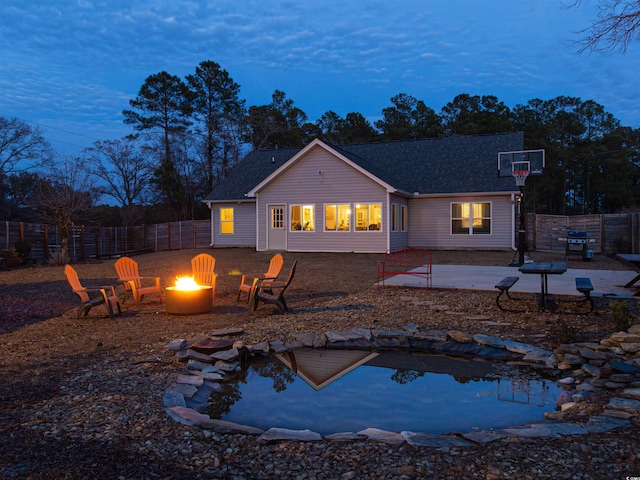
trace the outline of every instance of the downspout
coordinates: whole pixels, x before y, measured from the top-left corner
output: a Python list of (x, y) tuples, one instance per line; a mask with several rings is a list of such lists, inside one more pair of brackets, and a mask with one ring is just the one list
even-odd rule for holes
[(211, 242), (209, 246), (212, 248), (216, 247), (215, 246), (215, 224), (214, 211), (212, 203), (207, 203), (207, 204), (211, 212), (210, 219), (211, 217)]
[(515, 194), (511, 194), (511, 201), (512, 205), (511, 214), (512, 222), (511, 220), (512, 230), (511, 241), (512, 245), (511, 247), (513, 251), (517, 251), (517, 249), (515, 239), (515, 231), (516, 211), (515, 211), (517, 203)]

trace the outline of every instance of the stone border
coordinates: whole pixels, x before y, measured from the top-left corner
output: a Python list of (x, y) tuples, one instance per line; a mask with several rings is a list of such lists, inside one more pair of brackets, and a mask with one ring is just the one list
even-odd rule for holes
[[(370, 440), (393, 444), (407, 443), (411, 445), (441, 448), (471, 446), (487, 443), (508, 437), (557, 437), (605, 432), (631, 426), (633, 420), (640, 418), (640, 357), (640, 325), (635, 325), (627, 332), (617, 332), (599, 343), (582, 343), (562, 345), (552, 352), (532, 345), (481, 334), (472, 335), (456, 330), (438, 330), (420, 331), (416, 325), (408, 325), (402, 330), (356, 329), (349, 331), (329, 331), (321, 335), (297, 334), (293, 343), (263, 341), (255, 345), (246, 345), (223, 338), (243, 333), (242, 329), (229, 329), (213, 332), (212, 337), (197, 341), (177, 339), (167, 345), (186, 365), (186, 369), (165, 392), (163, 401), (167, 414), (176, 421), (185, 425), (194, 425), (219, 433), (256, 435), (258, 442), (293, 441), (339, 441)], [(241, 355), (267, 355), (271, 352), (280, 353), (301, 348), (352, 349), (369, 350), (407, 350), (414, 352), (443, 354), (460, 357), (473, 357), (499, 361), (515, 360), (550, 369), (561, 377), (559, 383), (565, 388), (558, 398), (559, 411), (547, 412), (543, 421), (497, 430), (476, 430), (463, 434), (435, 434), (405, 431), (399, 433), (370, 428), (357, 432), (343, 432), (324, 436), (309, 430), (294, 430), (273, 427), (267, 430), (211, 418), (203, 412), (208, 398), (224, 379), (225, 374), (239, 370)], [(612, 389), (625, 396), (610, 398), (601, 415), (590, 417), (584, 424), (562, 421), (567, 413), (588, 405), (589, 393)]]

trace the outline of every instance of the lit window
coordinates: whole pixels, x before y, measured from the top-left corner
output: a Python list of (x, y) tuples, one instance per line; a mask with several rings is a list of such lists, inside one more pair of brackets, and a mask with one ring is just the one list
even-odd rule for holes
[(351, 206), (348, 204), (339, 204), (335, 205), (325, 205), (325, 231), (350, 231), (351, 215)]
[(485, 203), (451, 203), (451, 230), (452, 234), (463, 234), (467, 235), (484, 234), (491, 234), (491, 203), (487, 202)]
[(220, 233), (222, 234), (233, 235), (234, 231), (234, 208), (220, 208)]
[(291, 208), (291, 223), (290, 227), (292, 231), (315, 231), (314, 210), (314, 205), (293, 205)]
[(382, 208), (380, 204), (357, 204), (355, 207), (356, 222), (355, 231), (376, 231), (381, 229)]

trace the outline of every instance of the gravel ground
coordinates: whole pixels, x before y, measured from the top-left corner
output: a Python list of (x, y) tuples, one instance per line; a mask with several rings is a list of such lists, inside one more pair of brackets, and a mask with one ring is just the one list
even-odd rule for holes
[[(152, 296), (138, 309), (126, 302), (122, 318), (109, 319), (103, 307), (94, 308), (86, 319), (75, 318), (77, 301), (66, 283), (62, 266), (43, 266), (13, 271), (0, 271), (0, 284), (3, 294), (0, 309), (0, 477), (10, 479), (189, 479), (193, 478), (264, 479), (353, 479), (450, 478), (489, 479), (508, 478), (605, 479), (640, 475), (640, 438), (638, 426), (605, 434), (535, 439), (511, 438), (476, 447), (444, 450), (382, 444), (368, 441), (259, 444), (253, 436), (222, 435), (172, 422), (166, 415), (162, 403), (163, 393), (183, 367), (165, 345), (176, 338), (203, 339), (219, 328), (240, 327), (245, 333), (234, 338), (252, 344), (264, 340), (290, 340), (296, 332), (318, 333), (362, 327), (395, 329), (411, 323), (423, 329), (454, 329), (523, 341), (547, 348), (575, 341), (598, 341), (614, 331), (607, 304), (599, 301), (597, 311), (588, 316), (539, 313), (532, 298), (530, 312), (515, 314), (498, 311), (493, 292), (373, 288), (379, 255), (353, 254), (284, 254), (286, 271), (295, 259), (299, 268), (287, 297), (291, 312), (285, 316), (274, 315), (268, 306), (250, 315), (244, 303), (235, 301), (240, 272), (265, 270), (271, 255), (246, 249), (209, 250), (217, 259), (218, 286), (212, 314), (185, 317), (169, 316)], [(200, 251), (186, 250), (136, 256), (142, 275), (162, 277), (164, 287), (172, 284), (175, 276), (188, 273), (190, 259)], [(514, 256), (508, 252), (434, 252), (434, 263), (477, 263), (506, 266)], [(114, 281), (113, 260), (74, 265), (85, 285)], [(612, 259), (598, 256), (591, 263), (572, 259), (569, 268), (628, 269)], [(408, 297), (437, 302), (440, 308), (427, 310), (418, 302), (407, 301)], [(563, 260), (562, 256), (534, 254), (536, 260)], [(497, 320), (510, 326), (487, 326), (485, 320)], [(636, 302), (632, 304), (633, 323), (639, 323)]]

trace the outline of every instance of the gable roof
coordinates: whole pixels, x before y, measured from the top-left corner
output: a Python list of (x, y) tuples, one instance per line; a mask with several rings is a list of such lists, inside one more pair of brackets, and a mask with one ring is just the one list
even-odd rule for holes
[[(524, 136), (522, 132), (511, 133), (444, 137), (417, 140), (329, 146), (318, 140), (311, 143), (322, 145), (344, 160), (364, 170), (384, 184), (392, 185), (396, 190), (411, 194), (417, 193), (422, 194), (514, 192), (518, 191), (512, 178), (497, 178), (497, 152), (523, 150)], [(286, 169), (289, 161), (295, 162), (302, 157), (306, 148), (262, 150), (251, 151), (232, 171), (203, 201), (207, 202), (247, 200), (246, 194), (265, 182), (272, 175), (278, 175), (281, 168)]]

